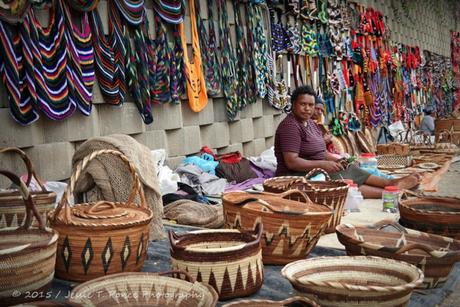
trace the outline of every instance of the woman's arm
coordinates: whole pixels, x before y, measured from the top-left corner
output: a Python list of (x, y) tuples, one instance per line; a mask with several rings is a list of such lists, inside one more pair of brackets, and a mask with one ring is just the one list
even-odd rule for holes
[(337, 157), (338, 155), (330, 153), (329, 151), (326, 151), (325, 158), (325, 160), (330, 161), (338, 162), (344, 158), (341, 157)]
[(299, 157), (298, 153), (290, 152), (283, 152), (283, 157), (286, 164), (289, 169), (293, 171), (302, 172), (306, 172), (314, 168), (323, 168), (326, 172), (331, 173), (337, 172), (343, 169), (342, 165), (336, 161), (318, 160), (306, 160)]

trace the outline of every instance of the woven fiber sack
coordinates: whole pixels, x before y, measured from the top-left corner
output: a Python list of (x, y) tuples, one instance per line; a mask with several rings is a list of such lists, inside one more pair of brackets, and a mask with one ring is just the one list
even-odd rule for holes
[[(135, 169), (126, 156), (115, 150), (101, 150), (92, 153), (81, 161), (70, 178), (70, 182), (57, 208), (50, 213), (50, 225), (59, 232), (58, 253), (56, 264), (56, 276), (64, 280), (85, 281), (108, 274), (124, 272), (141, 271), (146, 255), (149, 236), (149, 227), (153, 214), (146, 203), (141, 183)], [(127, 201), (121, 202), (100, 201), (95, 203), (83, 203), (70, 207), (68, 198), (72, 193), (79, 176), (93, 159), (103, 154), (109, 154), (117, 157), (125, 163), (130, 171), (134, 185)], [(137, 195), (140, 199), (139, 207), (134, 201)]]
[[(0, 170), (0, 174), (7, 177), (18, 186), (23, 197), (23, 203), (26, 208), (26, 216), (24, 225), (18, 228), (12, 227), (0, 229), (0, 305), (5, 306), (46, 297), (47, 290), (53, 280), (58, 236), (57, 231), (46, 228), (43, 220), (34, 204), (31, 194), (24, 183), (15, 175), (7, 171)], [(32, 219), (34, 215), (38, 223), (38, 228), (31, 228)], [(33, 293), (37, 293), (36, 297)]]
[[(11, 147), (0, 149), (0, 153), (12, 153), (21, 157), (25, 164), (28, 172), (26, 185), (28, 189), (33, 178), (34, 178), (40, 187), (41, 191), (31, 191), (30, 193), (36, 207), (40, 215), (44, 217), (44, 223), (47, 223), (46, 219), (47, 213), (54, 208), (54, 204), (56, 200), (56, 193), (48, 191), (36, 174), (32, 162), (28, 156), (21, 150), (18, 148)], [(26, 216), (23, 202), (23, 198), (20, 191), (16, 190), (14, 191), (10, 191), (0, 192), (0, 228), (7, 227), (17, 227), (25, 224), (25, 216)], [(37, 222), (33, 216), (33, 225)]]
[(248, 296), (258, 291), (262, 285), (264, 277), (263, 271), (261, 237), (263, 232), (263, 227), (259, 225), (256, 233), (241, 232), (237, 230), (209, 230), (193, 231), (179, 236), (170, 230), (169, 237), (171, 245), (171, 264), (173, 270), (186, 271), (197, 280), (211, 285), (217, 292), (220, 300)]
[[(264, 230), (262, 237), (263, 264), (284, 264), (307, 257), (310, 252), (314, 247), (326, 228), (332, 215), (332, 210), (326, 206), (313, 203), (304, 192), (297, 190), (290, 190), (281, 194), (236, 192), (225, 193), (222, 200), (226, 227), (247, 231), (253, 230), (261, 222)], [(303, 202), (289, 199), (300, 197), (304, 198)]]

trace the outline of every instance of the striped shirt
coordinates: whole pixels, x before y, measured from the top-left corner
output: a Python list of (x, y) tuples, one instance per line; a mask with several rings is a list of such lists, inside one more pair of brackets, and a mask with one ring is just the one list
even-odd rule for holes
[(283, 152), (291, 152), (298, 153), (300, 158), (308, 160), (325, 160), (326, 145), (321, 131), (313, 120), (308, 120), (305, 125), (300, 120), (299, 122), (291, 112), (281, 123), (280, 123), (276, 131), (275, 138), (275, 154), (277, 161), (277, 165), (276, 176), (281, 176), (296, 172), (288, 169), (283, 156)]

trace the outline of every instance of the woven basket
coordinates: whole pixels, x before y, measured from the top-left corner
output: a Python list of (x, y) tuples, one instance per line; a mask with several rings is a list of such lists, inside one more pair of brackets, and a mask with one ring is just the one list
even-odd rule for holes
[(176, 235), (173, 231), (168, 232), (171, 245), (171, 257), (173, 270), (187, 271), (198, 281), (202, 281), (212, 286), (219, 295), (219, 299), (223, 300), (251, 295), (260, 289), (264, 280), (261, 244), (262, 226), (258, 226), (256, 235), (246, 232), (240, 232), (236, 230), (209, 230), (195, 231), (180, 235)]
[(363, 255), (378, 256), (408, 262), (418, 267), (423, 271), (425, 276), (423, 284), (420, 285), (421, 288), (432, 288), (441, 286), (448, 278), (454, 264), (460, 260), (460, 241), (445, 237), (434, 235), (412, 230), (408, 230), (391, 220), (384, 220), (374, 225), (364, 226), (356, 226), (345, 224), (339, 225), (336, 230), (338, 239), (346, 248), (348, 255)]
[[(210, 286), (196, 281), (186, 272), (172, 271), (163, 273), (122, 273), (101, 277), (84, 283), (79, 285), (72, 290), (71, 295), (70, 302), (82, 304), (84, 306), (104, 307), (109, 306), (152, 306), (167, 307), (180, 306), (187, 307), (191, 306), (208, 307), (212, 307), (216, 306), (218, 297), (216, 291)], [(181, 280), (182, 275), (185, 280)]]
[(392, 155), (405, 156), (409, 155), (410, 149), (410, 148), (409, 144), (391, 143), (389, 144), (381, 144), (377, 145), (377, 153), (380, 155)]
[[(56, 276), (65, 280), (84, 281), (109, 274), (124, 272), (140, 271), (143, 265), (146, 254), (149, 234), (149, 224), (153, 216), (152, 212), (146, 203), (141, 183), (135, 169), (126, 157), (122, 153), (112, 150), (100, 150), (92, 153), (83, 159), (77, 166), (71, 177), (70, 182), (56, 210), (50, 212), (50, 225), (59, 232), (58, 253), (56, 264)], [(133, 189), (126, 203), (102, 201), (94, 203), (83, 203), (70, 207), (68, 197), (73, 193), (74, 187), (81, 173), (90, 161), (103, 154), (111, 154), (119, 157), (126, 163), (133, 177)], [(138, 194), (140, 201), (140, 206), (136, 205), (134, 201)]]
[[(42, 301), (35, 301), (13, 306), (14, 307), (83, 307), (83, 305), (75, 303), (71, 303), (66, 301), (46, 300)], [(47, 292), (46, 294), (43, 294), (46, 296)]]
[(400, 261), (376, 257), (354, 256), (339, 256), (337, 257), (318, 257), (305, 260), (300, 260), (286, 265), (281, 272), (284, 277), (288, 279), (295, 289), (305, 296), (316, 295), (321, 306), (406, 306), (409, 300), (413, 289), (423, 283), (423, 272), (413, 265)]
[(400, 214), (400, 224), (406, 227), (429, 233), (460, 239), (460, 198), (424, 196), (401, 201), (399, 206)]
[(236, 302), (225, 304), (221, 307), (295, 307), (320, 307), (317, 302), (311, 299), (304, 297), (299, 296), (296, 296), (280, 301), (264, 300), (256, 299), (240, 300)]
[[(41, 191), (36, 191), (30, 192), (36, 207), (40, 215), (44, 217), (44, 221), (46, 226), (46, 218), (47, 213), (54, 208), (54, 204), (56, 200), (56, 193), (54, 192), (47, 191), (43, 184), (36, 174), (32, 163), (28, 156), (21, 150), (17, 148), (10, 147), (6, 148), (0, 149), (0, 153), (4, 153), (11, 152), (20, 155), (26, 166), (28, 174), (28, 178), (26, 184), (28, 188), (33, 177), (41, 187)], [(23, 225), (25, 221), (25, 211), (23, 205), (23, 199), (20, 191), (7, 191), (5, 192), (0, 192), (0, 228), (7, 227), (17, 227)], [(37, 221), (33, 219), (33, 225), (36, 225)]]
[[(291, 190), (281, 194), (263, 193), (230, 192), (224, 194), (222, 202), (226, 227), (249, 231), (254, 229), (258, 223), (262, 223), (264, 231), (262, 237), (263, 264), (286, 264), (295, 260), (304, 259), (314, 247), (323, 233), (332, 214), (331, 209), (324, 205), (313, 204), (305, 193), (297, 190)], [(304, 202), (289, 200), (291, 196), (297, 198), (299, 194), (304, 198)]]
[[(291, 189), (297, 189), (305, 192), (314, 203), (327, 205), (329, 207), (333, 210), (333, 214), (324, 233), (331, 233), (335, 231), (335, 227), (339, 224), (343, 215), (345, 201), (348, 191), (348, 186), (345, 182), (338, 180), (332, 180), (324, 170), (316, 168), (310, 171), (305, 177), (293, 176), (276, 177), (266, 180), (263, 185), (265, 191), (275, 193), (281, 193)], [(309, 181), (308, 179), (318, 173), (323, 173), (326, 177), (327, 181)], [(300, 196), (297, 200), (304, 201)]]
[(388, 168), (388, 169), (397, 168), (401, 168), (410, 167), (412, 164), (412, 156), (389, 155), (388, 155), (380, 155), (376, 157), (378, 162), (378, 167), (383, 169)]
[[(46, 228), (43, 220), (35, 206), (31, 194), (24, 183), (15, 175), (7, 171), (0, 171), (0, 174), (7, 176), (12, 182), (18, 185), (23, 196), (23, 203), (26, 208), (26, 213), (25, 224), (18, 228), (10, 227), (0, 229), (0, 306), (35, 300), (46, 297), (48, 287), (53, 279), (58, 236), (57, 231)], [(31, 228), (32, 216), (34, 216), (38, 222), (38, 228)]]

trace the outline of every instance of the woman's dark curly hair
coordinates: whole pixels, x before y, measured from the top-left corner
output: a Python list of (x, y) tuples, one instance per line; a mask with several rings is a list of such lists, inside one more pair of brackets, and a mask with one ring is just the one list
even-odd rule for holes
[(314, 97), (316, 97), (316, 94), (312, 87), (307, 85), (305, 85), (297, 88), (292, 92), (291, 97), (291, 104), (294, 105), (294, 104), (297, 100), (299, 96), (306, 95), (310, 95)]

